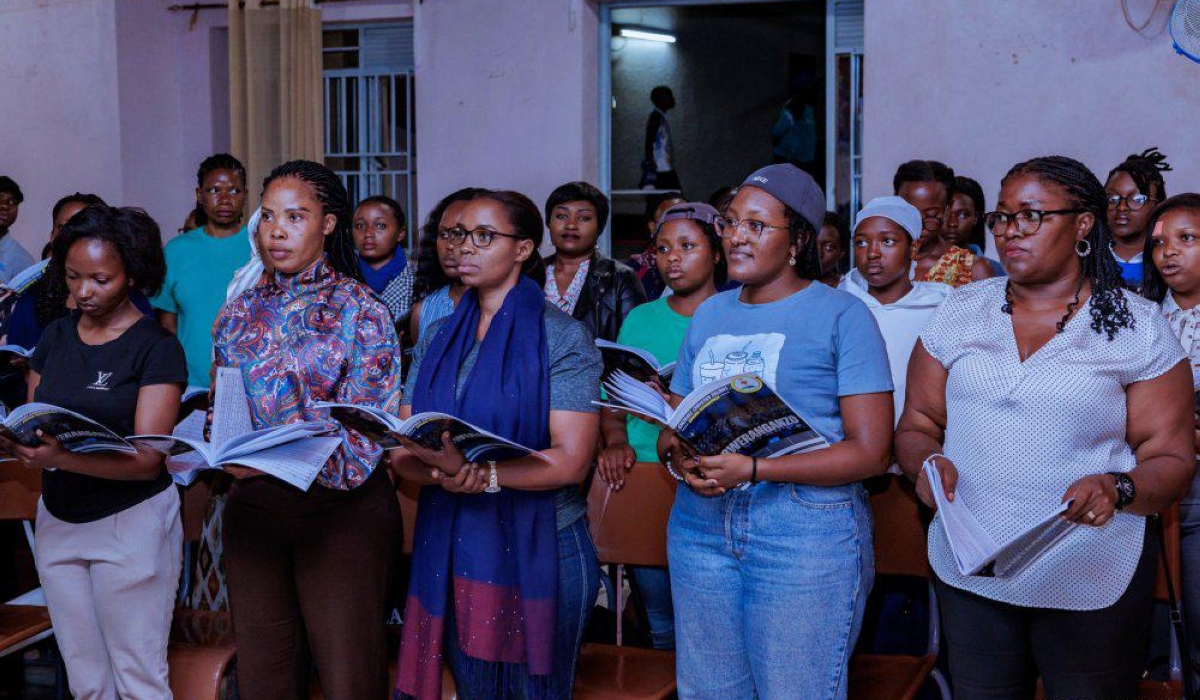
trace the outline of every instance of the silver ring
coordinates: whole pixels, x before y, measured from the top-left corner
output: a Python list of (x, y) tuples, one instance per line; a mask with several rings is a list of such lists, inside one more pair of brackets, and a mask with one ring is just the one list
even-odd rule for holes
[(1090, 522), (1094, 522), (1097, 518), (1093, 511), (1089, 510), (1086, 514)]

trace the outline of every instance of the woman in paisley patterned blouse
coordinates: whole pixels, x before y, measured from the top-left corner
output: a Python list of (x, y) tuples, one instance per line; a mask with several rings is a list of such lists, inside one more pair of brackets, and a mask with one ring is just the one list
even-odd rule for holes
[[(237, 479), (225, 511), (225, 549), (231, 609), (237, 635), (240, 696), (260, 700), (307, 698), (310, 655), (318, 667), (325, 697), (334, 700), (386, 697), (385, 604), (391, 563), (399, 549), (400, 522), (397, 499), (385, 469), (375, 470), (382, 450), (363, 436), (343, 428), (343, 441), (307, 493), (247, 468), (228, 467)], [(350, 231), (350, 212), (346, 192), (335, 174), (317, 162), (294, 161), (278, 167), (265, 179), (258, 246), (275, 273), (227, 304), (215, 326), (216, 365), (241, 368), (255, 429), (327, 417), (312, 405), (317, 401), (356, 403), (395, 412), (399, 404), (399, 346), (388, 309), (362, 283)]]

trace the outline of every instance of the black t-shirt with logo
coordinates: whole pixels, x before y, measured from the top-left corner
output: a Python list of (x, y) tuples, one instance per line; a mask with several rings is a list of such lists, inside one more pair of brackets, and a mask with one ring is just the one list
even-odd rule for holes
[[(42, 376), (33, 400), (72, 410), (100, 423), (122, 436), (133, 435), (139, 388), (145, 386), (163, 384), (186, 384), (187, 374), (183, 350), (176, 337), (148, 318), (141, 319), (114, 340), (98, 345), (87, 345), (80, 340), (77, 329), (79, 312), (50, 323), (46, 329), (30, 361), (31, 367)], [(50, 514), (66, 522), (83, 523), (95, 521), (122, 511), (156, 495), (170, 486), (172, 482), (165, 470), (155, 480), (131, 481), (106, 479), (59, 470), (43, 472), (43, 501)]]

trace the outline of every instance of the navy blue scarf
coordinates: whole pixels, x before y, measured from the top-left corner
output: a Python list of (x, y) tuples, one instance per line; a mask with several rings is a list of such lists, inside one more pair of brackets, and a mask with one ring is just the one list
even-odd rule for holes
[[(451, 604), (465, 672), (459, 683), (472, 686), (466, 696), (504, 698), (519, 686), (530, 700), (555, 697), (552, 678), (557, 582), (557, 549), (554, 492), (505, 489), (498, 494), (459, 495), (431, 485), (421, 489), (414, 540), (413, 562), (397, 678), (398, 698), (440, 699), (445, 625)], [(491, 322), (460, 393), (459, 371), (473, 347), (480, 317), (477, 291), (468, 289), (452, 315), (443, 323), (424, 355), (414, 389), (413, 412), (437, 411), (447, 413), (526, 446), (541, 450), (549, 446), (549, 361), (544, 320), (545, 302), (540, 286), (522, 275)]]

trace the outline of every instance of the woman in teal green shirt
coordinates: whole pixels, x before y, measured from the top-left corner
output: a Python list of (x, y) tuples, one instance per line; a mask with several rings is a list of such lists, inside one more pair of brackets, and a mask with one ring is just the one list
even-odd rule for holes
[[(616, 342), (649, 351), (661, 365), (676, 360), (693, 314), (699, 305), (714, 294), (725, 279), (725, 261), (714, 223), (720, 213), (705, 203), (677, 204), (664, 212), (657, 225), (654, 242), (655, 264), (672, 294), (634, 308), (627, 317)], [(613, 490), (622, 489), (627, 469), (662, 469), (657, 456), (658, 427), (642, 420), (605, 410), (602, 416), (603, 449), (597, 459), (599, 476)], [(669, 577), (665, 569), (652, 567), (630, 567), (645, 607), (655, 649), (674, 649), (674, 626)]]

